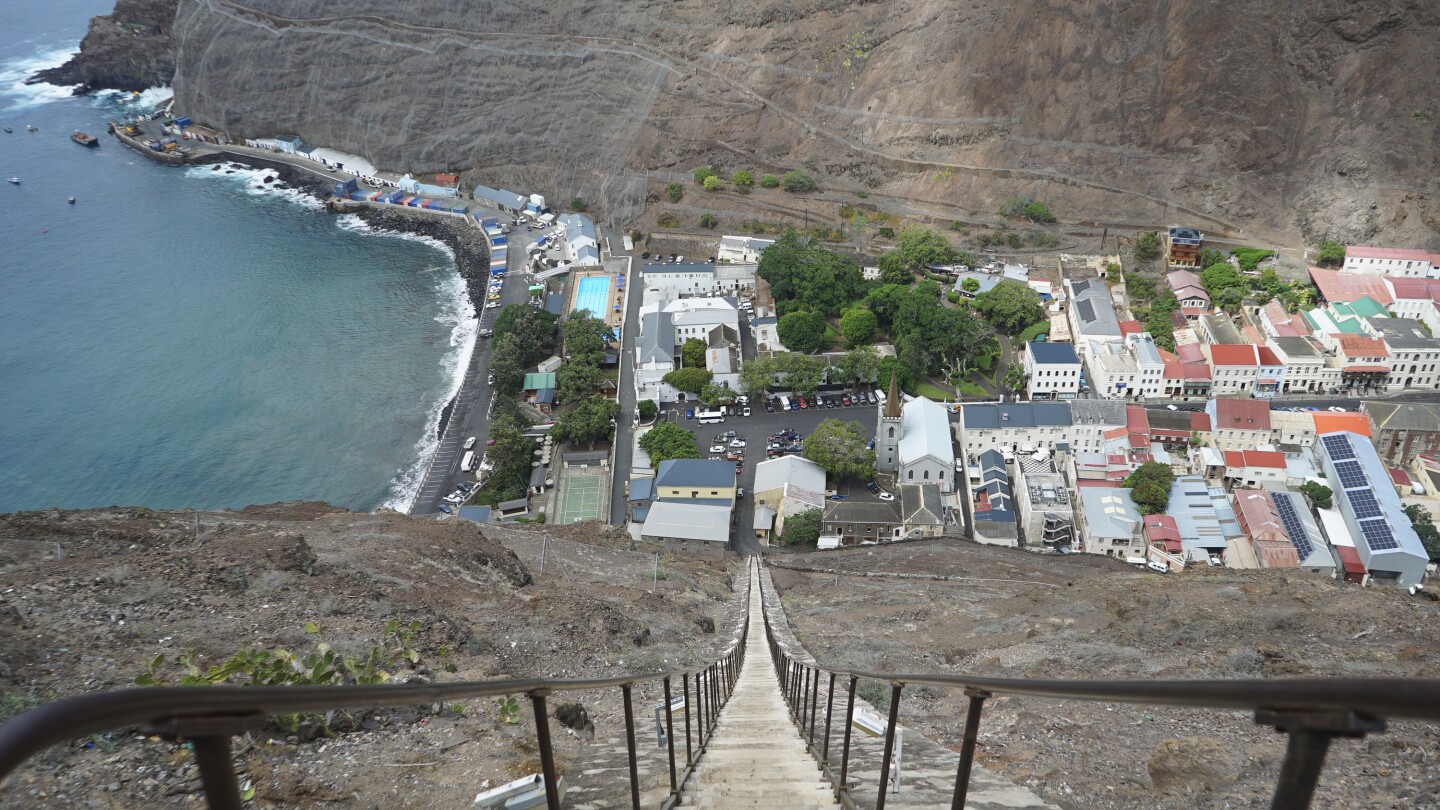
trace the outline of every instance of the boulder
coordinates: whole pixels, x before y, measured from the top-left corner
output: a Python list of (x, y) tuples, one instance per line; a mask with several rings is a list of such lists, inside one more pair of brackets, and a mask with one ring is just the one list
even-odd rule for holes
[(1158, 743), (1147, 764), (1147, 769), (1156, 790), (1167, 790), (1176, 788), (1216, 790), (1237, 781), (1245, 762), (1245, 755), (1232, 744), (1213, 737), (1169, 738)]

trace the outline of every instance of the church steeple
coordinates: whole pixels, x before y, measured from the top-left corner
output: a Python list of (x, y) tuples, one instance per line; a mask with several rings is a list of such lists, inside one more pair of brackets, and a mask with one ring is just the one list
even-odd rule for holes
[(883, 415), (887, 418), (901, 418), (900, 399), (896, 372), (892, 371), (892, 375), (887, 394), (888, 398)]

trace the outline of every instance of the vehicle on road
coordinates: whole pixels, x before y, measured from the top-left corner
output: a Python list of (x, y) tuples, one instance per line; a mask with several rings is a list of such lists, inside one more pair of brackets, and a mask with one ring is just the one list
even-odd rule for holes
[(877, 496), (883, 501), (892, 501), (896, 500), (896, 496), (891, 493), (882, 491)]
[(742, 416), (747, 417), (751, 417), (751, 409), (748, 407), (744, 407), (742, 410)]
[(725, 452), (726, 448), (723, 444), (717, 444), (709, 447), (709, 452), (713, 454), (721, 454)]
[(698, 412), (697, 419), (702, 424), (708, 424), (723, 423), (725, 420), (725, 414), (723, 410), (714, 410), (712, 411), (707, 410)]
[(486, 302), (485, 309), (492, 309), (500, 307), (500, 302), (494, 301)]
[(486, 338), (493, 337), (493, 330), (488, 328), (482, 329), (478, 332), (479, 337)]
[(685, 419), (689, 420), (693, 420), (695, 412), (693, 409), (686, 409), (684, 413)]
[(829, 496), (829, 500), (834, 501), (845, 501), (849, 499), (846, 496), (837, 494)]
[(1177, 411), (1179, 410), (1177, 406), (1172, 404), (1168, 405), (1166, 405), (1166, 408), (1171, 411)]
[(1341, 407), (1336, 406), (1332, 406), (1327, 409), (1331, 412), (1340, 413), (1346, 413), (1348, 409)]
[(442, 512), (446, 514), (453, 514), (454, 512), (453, 508), (446, 504), (442, 503), (437, 505), (437, 509)]
[(744, 488), (737, 488), (737, 500), (743, 500), (745, 496), (746, 492)]
[(471, 436), (466, 439), (463, 445), (463, 449), (468, 450), (472, 449), (475, 445), (477, 441), (477, 437)]
[(462, 458), (461, 467), (462, 472), (469, 472), (474, 469), (475, 459), (475, 453), (472, 451), (467, 451)]

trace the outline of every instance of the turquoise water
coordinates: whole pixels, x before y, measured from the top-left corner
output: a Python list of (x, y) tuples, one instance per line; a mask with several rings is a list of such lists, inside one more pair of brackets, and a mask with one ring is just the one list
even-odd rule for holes
[[(424, 460), (434, 445), (434, 427), (474, 341), (474, 314), (447, 250), (437, 244), (371, 233), (354, 217), (335, 217), (301, 193), (267, 189), (254, 169), (169, 168), (145, 160), (102, 133), (105, 120), (124, 113), (120, 93), (77, 99), (62, 89), (18, 84), (30, 71), (62, 61), (84, 32), (89, 15), (108, 12), (111, 2), (23, 2), (0, 9), (0, 28), (10, 34), (0, 46), (0, 121), (15, 132), (0, 135), (0, 176), (20, 176), (22, 185), (0, 184), (0, 434), (0, 511), (118, 504), (165, 508), (228, 508), (281, 500), (318, 499), (355, 509), (408, 505)], [(67, 138), (75, 128), (103, 136), (99, 149), (84, 149)]]
[(602, 318), (606, 316), (610, 299), (611, 281), (610, 277), (596, 276), (589, 276), (579, 280), (578, 284), (575, 307), (576, 310), (588, 310), (593, 316)]

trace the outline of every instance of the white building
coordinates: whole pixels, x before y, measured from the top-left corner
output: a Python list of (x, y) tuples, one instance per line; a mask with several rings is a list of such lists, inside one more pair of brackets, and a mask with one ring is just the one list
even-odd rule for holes
[[(1007, 453), (1032, 453), (1038, 450), (1053, 452), (1058, 444), (1069, 445), (1072, 441), (1072, 427), (1071, 408), (1091, 400), (1075, 400), (1074, 402), (986, 403), (961, 406), (958, 430), (968, 467), (977, 474), (978, 455), (992, 449)], [(1123, 408), (1120, 425), (1124, 425)]]
[(937, 485), (941, 492), (952, 492), (955, 473), (955, 459), (949, 424), (949, 414), (945, 407), (924, 397), (915, 398), (900, 406), (898, 389), (892, 377), (890, 393), (884, 405), (876, 406), (881, 409), (875, 446), (877, 471), (896, 471), (898, 484)]
[(1026, 391), (1028, 399), (1052, 399), (1067, 400), (1076, 398), (1079, 392), (1081, 371), (1081, 363), (1073, 345), (1068, 343), (1031, 342), (1027, 345), (1024, 357), (1024, 368), (1027, 376)]
[(1346, 250), (1346, 256), (1341, 272), (1368, 275), (1411, 277), (1440, 277), (1440, 256), (1424, 250), (1362, 246), (1349, 246)]
[(665, 263), (649, 262), (640, 267), (645, 291), (645, 300), (649, 301), (698, 296), (709, 296), (717, 290), (717, 280), (714, 266), (709, 263)]
[(727, 235), (721, 237), (716, 256), (716, 262), (727, 263), (756, 264), (760, 259), (761, 255), (765, 249), (774, 244), (775, 240), (763, 239), (745, 236), (737, 236)]
[[(819, 465), (800, 456), (782, 456), (759, 463), (756, 467), (752, 496), (757, 510), (768, 507), (773, 513), (773, 524), (765, 529), (765, 539), (782, 534), (786, 518), (811, 509), (823, 509), (825, 505), (826, 479), (824, 471)], [(760, 535), (762, 528), (755, 526), (756, 534)]]
[(1091, 339), (1087, 341), (1090, 370), (1094, 378), (1091, 382), (1097, 396), (1115, 399), (1159, 398), (1164, 395), (1164, 361), (1148, 332), (1126, 335), (1122, 343)]

